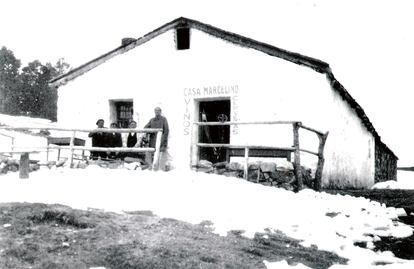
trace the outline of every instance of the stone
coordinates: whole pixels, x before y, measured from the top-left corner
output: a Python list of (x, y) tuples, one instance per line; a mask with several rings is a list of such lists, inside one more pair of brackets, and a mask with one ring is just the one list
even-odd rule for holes
[(258, 176), (260, 181), (260, 173), (259, 169), (251, 170), (249, 168), (248, 175), (248, 180), (251, 181), (257, 181), (258, 178)]
[(87, 163), (83, 161), (84, 162), (80, 162), (78, 166), (79, 167), (77, 168), (84, 169), (89, 165)]
[(39, 164), (30, 164), (29, 167), (29, 171), (35, 171), (39, 170), (40, 166)]
[(8, 159), (7, 161), (7, 165), (18, 165), (19, 162), (15, 159)]
[(60, 167), (64, 166), (64, 165), (66, 162), (66, 160), (60, 160), (56, 163), (56, 167)]
[(18, 166), (16, 165), (8, 165), (8, 167), (9, 171), (16, 172), (19, 170)]
[[(108, 164), (108, 168), (111, 169), (115, 169), (119, 168), (120, 164), (121, 163), (114, 162), (112, 162)], [(134, 162), (139, 164), (141, 163), (139, 162)]]
[(221, 168), (225, 168), (227, 164), (227, 162), (219, 162), (214, 164), (213, 163), (213, 167), (217, 168), (217, 169)]
[(226, 169), (232, 171), (244, 170), (243, 166), (239, 163), (235, 162), (230, 162), (232, 163), (228, 163), (226, 166)]
[(254, 163), (249, 163), (248, 169), (251, 170), (256, 170), (260, 168), (260, 163), (258, 162), (252, 162)]
[(215, 168), (214, 171), (215, 174), (217, 174), (221, 175), (225, 173), (226, 171), (226, 169), (224, 168)]
[(223, 173), (224, 176), (231, 177), (239, 177), (239, 175), (240, 175), (238, 171), (227, 171)]
[(201, 160), (197, 163), (197, 167), (202, 168), (212, 168), (213, 166), (212, 162), (205, 160)]
[(276, 167), (277, 167), (275, 163), (268, 162), (264, 162), (260, 164), (260, 168), (262, 172), (270, 172), (268, 173), (274, 172), (276, 171)]
[(294, 169), (293, 164), (294, 163), (287, 161), (289, 160), (283, 159), (277, 159), (276, 163), (277, 167), (277, 170), (292, 170)]
[(210, 173), (214, 171), (214, 168), (212, 167), (197, 167), (196, 170), (197, 172), (201, 172)]

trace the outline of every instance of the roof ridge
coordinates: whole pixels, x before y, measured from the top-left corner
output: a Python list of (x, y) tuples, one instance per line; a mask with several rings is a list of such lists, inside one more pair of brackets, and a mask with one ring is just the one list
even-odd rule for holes
[(338, 92), (341, 96), (355, 112), (369, 132), (379, 141), (396, 157), (396, 155), (382, 142), (380, 137), (363, 109), (336, 78), (333, 74), (329, 64), (321, 60), (279, 48), (244, 36), (220, 29), (220, 28), (191, 19), (184, 17), (179, 17), (163, 25), (135, 40), (122, 45), (72, 70), (49, 81), (51, 86), (58, 87), (98, 66), (111, 58), (124, 53), (156, 37), (169, 30), (179, 27), (188, 27), (196, 29), (205, 33), (240, 46), (257, 50), (272, 56), (286, 60), (296, 64), (303, 65), (312, 69), (320, 73), (326, 74), (330, 82), (333, 89)]

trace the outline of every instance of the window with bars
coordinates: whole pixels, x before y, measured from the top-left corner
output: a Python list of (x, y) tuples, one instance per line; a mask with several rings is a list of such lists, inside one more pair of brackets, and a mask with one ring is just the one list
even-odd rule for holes
[(133, 103), (131, 102), (118, 102), (116, 103), (117, 119), (118, 127), (121, 128), (128, 128), (129, 123), (133, 120)]

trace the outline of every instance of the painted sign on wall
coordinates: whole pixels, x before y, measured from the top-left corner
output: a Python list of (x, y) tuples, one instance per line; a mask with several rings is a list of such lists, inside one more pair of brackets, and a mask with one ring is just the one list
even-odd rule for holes
[[(222, 85), (216, 86), (208, 86), (202, 87), (184, 88), (183, 93), (184, 100), (185, 110), (183, 117), (183, 134), (187, 136), (190, 134), (191, 124), (191, 112), (193, 100), (198, 98), (213, 97), (230, 97), (231, 101), (232, 121), (238, 121), (238, 99), (239, 89), (238, 85), (228, 85), (230, 86)], [(233, 125), (233, 135), (238, 133), (236, 125)]]

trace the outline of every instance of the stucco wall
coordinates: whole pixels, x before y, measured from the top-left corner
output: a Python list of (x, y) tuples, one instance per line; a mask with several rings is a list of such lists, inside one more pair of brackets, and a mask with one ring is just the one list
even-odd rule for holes
[(387, 149), (385, 145), (379, 141), (376, 141), (375, 148), (375, 157), (376, 155), (375, 164), (375, 183), (390, 180), (397, 180), (397, 160), (394, 155), (389, 149)]
[[(323, 176), (324, 185), (351, 185), (359, 187), (372, 185), (374, 180), (374, 144), (372, 136), (361, 124), (359, 120), (338, 94), (331, 90), (329, 83), (324, 75), (307, 68), (279, 59), (251, 49), (240, 48), (195, 30), (191, 31), (191, 49), (179, 51), (175, 49), (173, 31), (168, 32), (124, 54), (114, 58), (59, 88), (58, 119), (60, 124), (82, 128), (93, 128), (97, 118), (103, 118), (108, 122), (110, 118), (109, 99), (132, 99), (134, 103), (134, 118), (138, 123), (138, 127), (143, 127), (153, 115), (153, 107), (160, 105), (170, 124), (170, 151), (176, 167), (189, 167), (190, 161), (191, 123), (197, 110), (197, 101), (215, 98), (227, 98), (231, 100), (231, 121), (298, 120), (309, 126), (329, 133), (325, 151), (326, 160)], [(292, 126), (251, 126), (239, 125), (231, 128), (231, 144), (255, 144), (281, 146), (293, 146)], [(300, 131), (301, 147), (317, 152), (318, 142), (317, 136), (306, 131)], [(316, 158), (303, 154), (302, 159), (310, 167), (316, 163)]]

